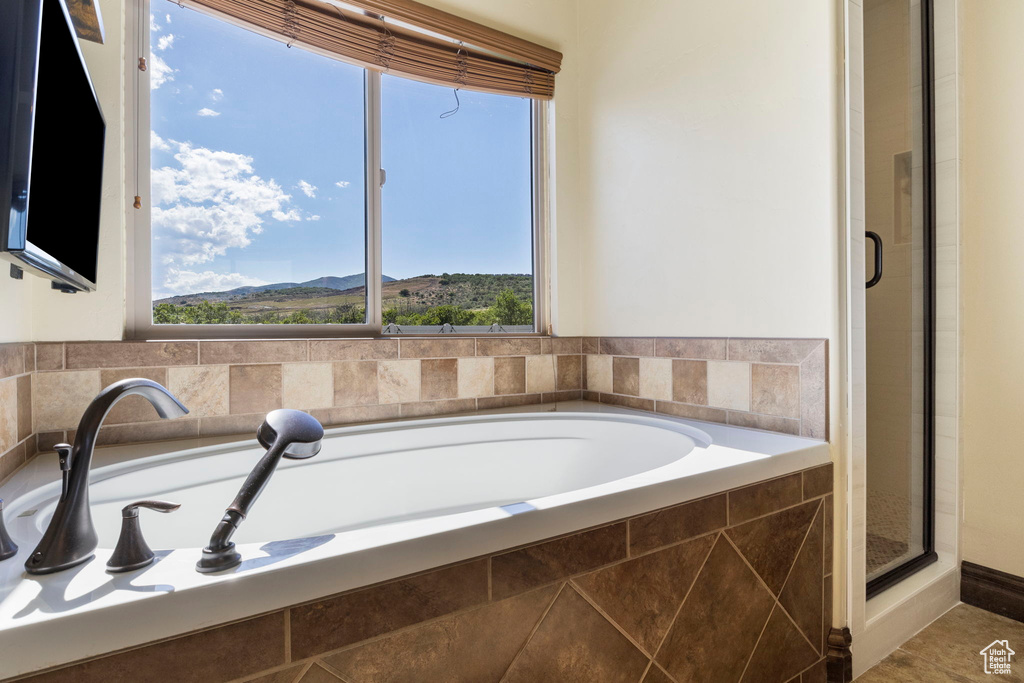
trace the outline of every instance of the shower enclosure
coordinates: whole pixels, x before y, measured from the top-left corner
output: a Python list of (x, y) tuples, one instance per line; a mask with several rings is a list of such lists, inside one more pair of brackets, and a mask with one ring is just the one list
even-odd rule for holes
[(864, 0), (864, 103), (865, 187), (867, 238), (866, 271), (867, 425), (866, 552), (867, 594), (869, 598), (936, 559), (934, 548), (933, 418), (934, 344), (934, 192), (931, 0)]

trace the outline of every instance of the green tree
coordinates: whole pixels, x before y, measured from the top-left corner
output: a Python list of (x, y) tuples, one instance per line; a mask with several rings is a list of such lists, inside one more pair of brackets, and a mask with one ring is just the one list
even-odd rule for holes
[(530, 302), (521, 301), (511, 289), (506, 289), (498, 295), (495, 304), (491, 310), (497, 322), (502, 325), (528, 325), (533, 323), (533, 311)]

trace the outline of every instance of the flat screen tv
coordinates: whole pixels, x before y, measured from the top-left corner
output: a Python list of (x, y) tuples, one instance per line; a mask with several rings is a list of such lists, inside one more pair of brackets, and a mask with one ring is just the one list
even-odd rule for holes
[(0, 0), (0, 255), (24, 269), (52, 280), (55, 288), (70, 291), (93, 291), (96, 286), (105, 121), (67, 9), (62, 0)]

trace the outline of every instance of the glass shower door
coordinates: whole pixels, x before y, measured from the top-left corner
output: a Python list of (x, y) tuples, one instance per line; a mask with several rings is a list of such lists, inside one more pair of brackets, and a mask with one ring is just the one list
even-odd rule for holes
[(867, 419), (866, 564), (869, 597), (933, 560), (932, 447), (933, 249), (931, 96), (930, 0), (864, 0), (865, 187), (867, 235), (866, 272)]

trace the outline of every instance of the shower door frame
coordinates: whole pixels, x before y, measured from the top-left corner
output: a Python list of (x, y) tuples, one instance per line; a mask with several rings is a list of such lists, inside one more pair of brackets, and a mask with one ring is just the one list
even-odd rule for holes
[(959, 39), (961, 0), (929, 0), (932, 23), (928, 36), (934, 57), (926, 65), (933, 70), (929, 83), (934, 89), (934, 145), (929, 151), (934, 181), (929, 205), (936, 255), (931, 291), (934, 301), (930, 382), (934, 392), (928, 437), (933, 444), (934, 459), (927, 486), (932, 497), (934, 550), (938, 560), (906, 571), (901, 581), (866, 599), (866, 317), (865, 313), (866, 249), (863, 53), (863, 0), (837, 0), (843, 77), (838, 126), (840, 133), (839, 177), (839, 260), (840, 282), (836, 353), (837, 383), (834, 438), (837, 450), (835, 577), (829, 654), (835, 665), (852, 665), (852, 675), (859, 675), (955, 605), (960, 599), (961, 523), (963, 508), (961, 478), (962, 339), (960, 283), (961, 235), (960, 205), (961, 175), (960, 93), (963, 81)]
[(922, 145), (922, 279), (924, 319), (922, 327), (923, 365), (922, 468), (923, 483), (922, 500), (922, 553), (866, 582), (866, 599), (871, 598), (938, 560), (935, 545), (935, 365), (936, 306), (935, 285), (936, 256), (935, 153), (934, 10), (933, 0), (920, 0), (921, 29)]

